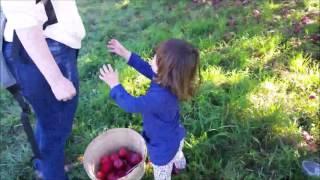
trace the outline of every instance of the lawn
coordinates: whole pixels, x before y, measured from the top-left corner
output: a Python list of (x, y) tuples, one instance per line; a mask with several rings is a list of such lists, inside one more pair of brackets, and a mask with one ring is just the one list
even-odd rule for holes
[[(250, 0), (214, 0), (210, 1), (202, 0), (155, 0), (151, 1), (145, 0), (79, 0), (78, 6), (86, 28), (87, 34), (80, 52), (79, 67), (81, 83), (80, 88), (80, 100), (72, 133), (66, 147), (66, 152), (69, 163), (79, 161), (86, 147), (93, 138), (108, 129), (118, 127), (127, 127), (141, 131), (141, 116), (137, 114), (128, 114), (121, 110), (109, 97), (109, 88), (98, 79), (97, 70), (102, 64), (109, 63), (113, 65), (119, 70), (121, 82), (128, 91), (136, 96), (144, 94), (148, 87), (149, 81), (129, 67), (119, 58), (109, 54), (105, 47), (106, 39), (117, 38), (127, 47), (148, 60), (153, 56), (152, 49), (160, 42), (169, 38), (182, 38), (192, 43), (199, 49), (201, 56), (200, 86), (194, 99), (181, 103), (182, 121), (188, 133), (186, 139), (184, 150), (188, 162), (188, 171), (172, 179), (179, 180), (248, 179), (307, 179), (301, 168), (301, 160), (310, 159), (320, 162), (320, 123), (319, 119), (320, 81), (320, 31), (319, 0), (313, 0)], [(30, 163), (31, 151), (19, 120), (19, 108), (6, 91), (1, 90), (0, 103), (0, 180), (33, 179)], [(74, 167), (69, 175), (71, 180), (84, 180), (89, 178), (80, 164)], [(313, 139), (308, 144), (301, 132), (309, 133)], [(152, 170), (148, 168), (144, 179), (152, 179)]]

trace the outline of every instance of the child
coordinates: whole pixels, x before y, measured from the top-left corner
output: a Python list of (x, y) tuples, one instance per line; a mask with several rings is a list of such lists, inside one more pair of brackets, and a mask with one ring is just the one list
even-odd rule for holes
[(173, 167), (183, 170), (186, 166), (186, 161), (182, 150), (184, 142), (185, 130), (183, 126), (180, 122), (180, 115), (179, 100), (185, 100), (192, 96), (195, 88), (195, 82), (196, 72), (199, 62), (199, 55), (198, 50), (188, 43), (182, 40), (175, 39), (171, 39), (161, 43), (157, 49), (155, 54), (150, 64), (143, 60), (136, 54), (129, 51), (113, 38), (108, 44), (109, 51), (123, 57), (129, 65), (151, 80), (151, 84), (149, 89), (144, 96), (134, 97), (127, 93), (119, 82), (117, 72), (112, 69), (111, 65), (104, 65), (100, 70), (100, 78), (111, 87), (110, 96), (123, 110), (133, 113), (141, 113), (143, 118), (143, 130), (142, 134), (147, 144), (147, 147), (154, 171), (154, 176), (156, 180), (170, 180)]

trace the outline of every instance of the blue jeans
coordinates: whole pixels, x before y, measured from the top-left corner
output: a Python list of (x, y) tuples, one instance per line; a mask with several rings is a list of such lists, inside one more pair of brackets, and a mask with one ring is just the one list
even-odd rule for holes
[[(78, 96), (75, 96), (73, 99), (66, 102), (61, 101), (57, 101), (48, 83), (33, 62), (29, 57), (26, 52), (22, 52), (20, 56), (15, 60), (12, 56), (12, 43), (5, 42), (3, 48), (4, 56), (20, 87), (23, 95), (32, 107), (37, 119), (35, 133), (35, 137), (39, 147), (41, 157), (42, 158), (36, 161), (36, 167), (43, 175), (45, 180), (63, 180), (68, 179), (64, 170), (64, 149), (66, 141), (72, 130), (72, 125), (78, 101)], [(55, 60), (64, 76), (72, 81), (78, 92), (79, 83), (77, 65), (77, 54), (78, 50), (69, 47), (51, 39), (47, 39), (48, 46)]]

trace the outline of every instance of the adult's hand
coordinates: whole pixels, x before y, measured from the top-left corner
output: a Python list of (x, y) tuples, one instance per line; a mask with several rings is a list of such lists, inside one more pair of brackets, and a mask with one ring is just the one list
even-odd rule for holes
[(57, 82), (53, 83), (50, 85), (53, 93), (55, 96), (57, 100), (61, 101), (67, 101), (72, 99), (76, 94), (76, 90), (74, 86), (70, 80), (62, 76), (61, 79), (57, 80)]

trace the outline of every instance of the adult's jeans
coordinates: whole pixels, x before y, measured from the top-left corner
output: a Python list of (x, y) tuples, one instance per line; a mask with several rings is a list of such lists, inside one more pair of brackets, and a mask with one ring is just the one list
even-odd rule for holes
[[(11, 71), (14, 75), (21, 89), (23, 95), (32, 107), (37, 119), (35, 133), (35, 137), (39, 147), (41, 158), (36, 161), (36, 167), (43, 175), (45, 180), (63, 180), (68, 179), (64, 170), (64, 149), (66, 141), (72, 130), (72, 125), (78, 101), (78, 95), (73, 98), (73, 99), (66, 102), (58, 101), (55, 97), (49, 85), (39, 70), (24, 50), (18, 57), (12, 55), (12, 51), (13, 43), (5, 42), (3, 48), (4, 56)], [(77, 58), (78, 50), (69, 47), (52, 39), (46, 39), (47, 43), (52, 54), (61, 71), (65, 77), (72, 81), (77, 90), (77, 94), (78, 94), (79, 84), (77, 65)]]

